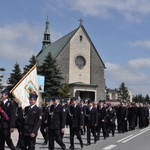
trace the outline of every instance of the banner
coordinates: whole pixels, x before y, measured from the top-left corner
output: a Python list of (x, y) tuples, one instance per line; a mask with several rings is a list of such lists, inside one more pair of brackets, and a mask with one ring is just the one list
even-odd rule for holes
[(38, 81), (37, 74), (37, 68), (35, 64), (24, 76), (14, 87), (10, 92), (14, 95), (15, 99), (19, 101), (22, 107), (23, 108), (29, 105), (29, 93), (36, 93), (38, 96), (38, 98), (36, 103), (39, 107), (39, 103), (41, 98), (39, 91)]
[(38, 81), (39, 91), (40, 93), (44, 93), (44, 86), (45, 80), (45, 76), (37, 75)]

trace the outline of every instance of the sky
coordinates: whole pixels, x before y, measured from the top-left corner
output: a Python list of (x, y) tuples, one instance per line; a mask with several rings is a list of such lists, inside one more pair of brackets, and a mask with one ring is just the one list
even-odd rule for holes
[(51, 37), (51, 42), (53, 42), (75, 29), (79, 26), (79, 19), (83, 18), (83, 25), (85, 28), (95, 47), (103, 61), (106, 67), (105, 71), (106, 87), (112, 89), (119, 88), (119, 87), (123, 81), (126, 87), (135, 95), (141, 94), (144, 96), (148, 94), (150, 96), (150, 0), (75, 0), (1, 0), (0, 5), (0, 68), (5, 68), (3, 84), (5, 83), (7, 78), (9, 78), (15, 64), (19, 63), (21, 70), (25, 65), (29, 64), (29, 60), (33, 54), (36, 56), (42, 47), (43, 34), (45, 29), (45, 23), (48, 15), (50, 25), (49, 25)]

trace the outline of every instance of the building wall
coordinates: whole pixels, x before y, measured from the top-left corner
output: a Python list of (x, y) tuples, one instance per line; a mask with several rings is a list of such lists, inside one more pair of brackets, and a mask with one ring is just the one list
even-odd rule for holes
[(106, 100), (106, 93), (105, 86), (106, 88), (105, 81), (104, 72), (104, 68), (103, 64), (98, 55), (94, 47), (92, 45), (91, 50), (91, 84), (96, 84), (98, 85), (97, 90), (97, 100)]
[[(70, 41), (70, 56), (69, 73), (69, 83), (82, 82), (86, 84), (90, 84), (90, 44), (87, 38), (82, 29), (83, 28), (79, 28), (79, 29), (76, 33), (72, 38)], [(79, 69), (76, 65), (75, 62), (75, 58), (80, 55), (83, 56), (86, 60), (86, 64), (84, 68), (83, 69)], [(82, 36), (82, 41), (80, 41), (80, 36)]]
[(70, 50), (69, 52), (70, 47), (70, 43), (68, 43), (60, 53), (57, 57), (56, 60), (59, 68), (60, 68), (62, 75), (64, 79), (65, 84), (66, 83), (69, 83), (69, 62)]

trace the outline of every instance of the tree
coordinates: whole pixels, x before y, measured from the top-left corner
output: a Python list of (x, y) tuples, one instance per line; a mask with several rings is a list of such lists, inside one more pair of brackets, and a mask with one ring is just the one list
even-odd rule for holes
[(60, 99), (61, 98), (67, 98), (69, 95), (70, 89), (68, 84), (66, 83), (64, 83), (59, 89), (58, 91)]
[(121, 84), (118, 90), (118, 96), (120, 100), (124, 100), (128, 101), (130, 97), (129, 94), (128, 89), (129, 88), (125, 87), (125, 83), (121, 83)]
[(14, 66), (14, 70), (13, 68), (12, 73), (10, 73), (10, 79), (9, 77), (8, 81), (10, 85), (10, 86), (8, 87), (10, 91), (19, 81), (22, 77), (22, 75), (20, 67), (18, 63), (17, 62)]
[(149, 104), (150, 102), (150, 97), (147, 95), (146, 94), (145, 101), (145, 102)]
[(36, 58), (33, 54), (29, 61), (30, 64), (25, 66), (23, 69), (24, 69), (23, 75), (25, 75), (37, 62)]
[[(1, 83), (4, 76), (2, 75), (4, 74), (0, 74), (0, 87), (1, 89), (1, 84), (3, 83)], [(3, 72), (7, 69), (2, 68), (0, 68), (0, 72)]]
[(51, 97), (55, 95), (58, 95), (58, 90), (61, 86), (61, 82), (63, 78), (62, 78), (60, 70), (57, 65), (56, 62), (56, 60), (52, 57), (51, 53), (47, 53), (49, 54), (46, 56), (44, 61), (42, 65), (40, 66), (38, 66), (38, 74), (41, 75), (45, 76), (45, 81), (44, 92), (43, 96)]

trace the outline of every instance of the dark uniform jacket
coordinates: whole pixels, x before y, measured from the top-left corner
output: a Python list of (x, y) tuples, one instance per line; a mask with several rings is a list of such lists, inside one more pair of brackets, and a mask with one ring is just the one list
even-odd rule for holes
[(105, 123), (106, 121), (106, 116), (107, 118), (106, 112), (106, 108), (104, 107), (97, 106), (99, 107), (97, 107), (98, 111), (98, 123), (99, 125), (102, 121), (103, 119), (104, 121)]
[(55, 108), (55, 105), (51, 105), (49, 108), (48, 124), (48, 128), (51, 129), (58, 129), (65, 128), (66, 122), (66, 111), (64, 107), (60, 104), (58, 104)]
[(37, 135), (38, 130), (41, 125), (42, 119), (41, 109), (35, 105), (31, 110), (30, 107), (30, 106), (25, 107), (24, 110), (23, 115), (22, 130), (23, 135), (30, 136), (31, 133), (35, 133), (33, 134)]
[(127, 107), (119, 107), (118, 110), (118, 114), (117, 112), (118, 118), (119, 120), (123, 120), (128, 117), (128, 112)]
[(92, 107), (92, 108), (90, 111), (88, 106), (85, 111), (85, 125), (88, 126), (94, 126), (98, 124), (98, 113), (97, 108)]
[(76, 105), (76, 107), (72, 106), (69, 107), (68, 110), (67, 125), (69, 125), (69, 126), (74, 128), (82, 126), (84, 126), (84, 115), (82, 109), (79, 105)]
[(14, 103), (10, 100), (9, 100), (4, 104), (2, 101), (0, 107), (2, 108), (4, 112), (8, 115), (9, 119), (9, 121), (5, 119), (5, 118), (0, 112), (0, 128), (14, 128), (15, 126), (16, 117), (15, 114), (15, 107)]
[(48, 112), (49, 106), (44, 106), (42, 109), (42, 125), (47, 126), (45, 125), (48, 123), (44, 122), (48, 120)]
[[(115, 123), (116, 117), (116, 113), (114, 109), (110, 109), (112, 110), (107, 110), (107, 122), (110, 123), (108, 122)], [(113, 122), (110, 121), (111, 119), (112, 121)]]

